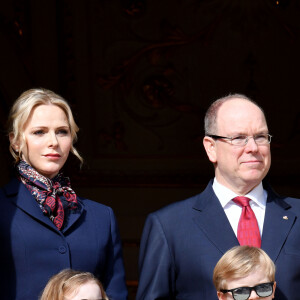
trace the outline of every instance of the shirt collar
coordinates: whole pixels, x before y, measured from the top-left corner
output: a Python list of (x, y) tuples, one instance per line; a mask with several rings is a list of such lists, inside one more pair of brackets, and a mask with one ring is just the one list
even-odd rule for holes
[[(214, 178), (213, 186), (212, 187), (223, 208), (234, 198), (239, 195), (235, 193), (231, 190), (218, 182), (216, 178)], [(263, 188), (262, 182), (259, 182), (261, 183), (257, 186), (247, 194), (244, 196), (249, 198), (255, 203), (259, 206), (263, 208), (266, 206), (267, 197), (267, 193)]]

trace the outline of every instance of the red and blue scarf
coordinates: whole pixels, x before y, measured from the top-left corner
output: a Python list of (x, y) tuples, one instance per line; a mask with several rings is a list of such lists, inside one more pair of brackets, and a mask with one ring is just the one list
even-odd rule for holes
[(17, 166), (17, 170), (19, 174), (19, 178), (25, 185), (30, 192), (39, 204), (44, 214), (47, 215), (57, 228), (60, 230), (62, 229), (64, 222), (65, 212), (63, 208), (73, 210), (77, 208), (77, 197), (75, 193), (72, 189), (70, 185), (70, 181), (68, 177), (64, 177), (61, 172), (52, 179), (50, 179), (40, 174), (32, 167), (27, 163), (21, 159)]

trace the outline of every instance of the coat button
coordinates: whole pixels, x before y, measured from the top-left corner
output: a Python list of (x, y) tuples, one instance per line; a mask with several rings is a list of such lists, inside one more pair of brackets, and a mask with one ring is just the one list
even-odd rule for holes
[(59, 252), (62, 254), (66, 253), (66, 247), (64, 246), (60, 246), (59, 248)]

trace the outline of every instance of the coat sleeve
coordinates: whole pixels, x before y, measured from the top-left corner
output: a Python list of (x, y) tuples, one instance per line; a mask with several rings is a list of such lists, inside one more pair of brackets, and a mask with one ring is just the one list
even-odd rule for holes
[(121, 242), (119, 231), (116, 219), (114, 214), (111, 208), (109, 208), (110, 213), (111, 225), (111, 242), (110, 246), (108, 250), (108, 254), (106, 263), (106, 267), (105, 278), (103, 283), (108, 297), (111, 300), (126, 300), (128, 295), (125, 279), (125, 273), (123, 261), (122, 247)]
[(139, 283), (136, 300), (172, 299), (175, 299), (175, 266), (173, 256), (170, 250), (164, 229), (158, 217), (154, 214), (150, 214), (145, 223), (141, 241), (139, 261), (139, 270), (140, 274), (139, 279)]

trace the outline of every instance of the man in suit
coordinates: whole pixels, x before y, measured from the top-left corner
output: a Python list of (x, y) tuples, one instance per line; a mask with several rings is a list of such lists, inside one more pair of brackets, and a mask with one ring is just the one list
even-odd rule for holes
[[(276, 300), (293, 300), (300, 299), (300, 220), (300, 199), (278, 196), (263, 180), (269, 170), (271, 161), (270, 146), (271, 139), (263, 111), (257, 104), (245, 96), (236, 94), (216, 100), (209, 108), (205, 117), (205, 136), (203, 141), (206, 152), (215, 169), (215, 177), (202, 193), (180, 202), (174, 203), (149, 215), (146, 221), (141, 242), (139, 263), (140, 275), (137, 300), (171, 299), (200, 300), (218, 299), (212, 282), (213, 270), (220, 257), (229, 249), (240, 244), (261, 246), (276, 264), (277, 272)], [(252, 214), (253, 230), (244, 229), (240, 222), (245, 222), (245, 210)], [(233, 201), (238, 196), (248, 197), (249, 205), (242, 208), (238, 202)], [(243, 242), (243, 234), (253, 235), (254, 230), (255, 242)]]

